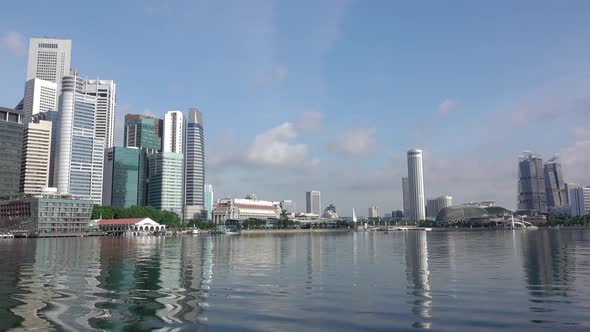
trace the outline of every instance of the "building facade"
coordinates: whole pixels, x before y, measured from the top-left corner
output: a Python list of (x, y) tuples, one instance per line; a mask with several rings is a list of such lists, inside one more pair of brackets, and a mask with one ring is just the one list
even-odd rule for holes
[(93, 207), (93, 202), (86, 200), (79, 200), (67, 198), (63, 198), (57, 195), (38, 195), (37, 197), (0, 201), (0, 231), (5, 232), (9, 231), (14, 232), (20, 232), (31, 235), (79, 233), (87, 231)]
[(25, 83), (25, 87), (23, 105), (23, 122), (26, 123), (30, 122), (35, 114), (56, 111), (58, 106), (57, 83), (36, 78), (32, 78)]
[(185, 203), (184, 212), (184, 219), (187, 220), (200, 218), (205, 207), (205, 157), (204, 142), (203, 119), (202, 113), (196, 109), (190, 109), (186, 126), (185, 159), (185, 178), (184, 182), (185, 194), (184, 199)]
[(518, 176), (517, 188), (518, 192), (517, 201), (517, 208), (521, 213), (530, 214), (547, 213), (547, 200), (545, 186), (544, 170), (542, 158), (529, 152), (525, 152), (519, 159)]
[(408, 219), (417, 221), (426, 219), (425, 208), (424, 181), (423, 176), (422, 150), (408, 150), (407, 155), (408, 181), (409, 209), (411, 209), (407, 215)]
[(561, 164), (557, 158), (553, 158), (547, 162), (544, 166), (545, 187), (547, 198), (547, 206), (548, 210), (559, 209), (569, 205), (566, 193)]
[(281, 213), (281, 209), (277, 202), (249, 199), (226, 198), (220, 199), (213, 211), (213, 222), (217, 224), (223, 224), (227, 220), (245, 220), (251, 218), (257, 219), (280, 218)]
[(17, 111), (12, 109), (0, 107), (0, 194), (0, 198), (4, 198), (18, 193), (19, 189), (22, 149), (23, 128), (22, 117), (22, 111)]
[(320, 216), (321, 214), (321, 193), (318, 191), (309, 191), (311, 192), (306, 192), (306, 213), (310, 214), (308, 213), (314, 214)]
[(570, 191), (571, 207), (571, 216), (581, 216), (590, 215), (590, 187), (583, 188), (575, 188)]
[(77, 76), (64, 76), (59, 109), (59, 131), (55, 159), (54, 184), (60, 194), (69, 194), (76, 198), (92, 200), (95, 204), (102, 204), (102, 191), (104, 148), (105, 144), (104, 139), (95, 136), (95, 125), (96, 97), (84, 94), (84, 80)]
[(179, 111), (170, 111), (165, 114), (164, 122), (163, 137), (162, 141), (163, 145), (162, 150), (165, 152), (184, 153), (185, 121), (183, 113)]
[(369, 218), (380, 219), (381, 217), (381, 212), (379, 207), (373, 206), (368, 208), (368, 214)]
[(49, 160), (48, 181), (48, 187), (55, 187), (54, 183), (55, 163), (55, 158), (57, 147), (57, 141), (59, 125), (59, 114), (56, 109), (56, 111), (43, 112), (33, 115), (32, 122), (37, 123), (41, 121), (46, 121), (51, 122), (51, 131), (50, 156)]
[(288, 215), (291, 215), (295, 213), (295, 202), (294, 202), (291, 200), (284, 200), (280, 202), (280, 206), (283, 212)]
[(576, 183), (565, 183), (564, 186), (565, 191), (566, 195), (567, 206), (565, 207), (570, 207), (571, 203), (570, 193), (572, 189), (574, 189), (582, 187), (582, 186)]
[(214, 193), (213, 188), (211, 184), (206, 184), (205, 187), (205, 198), (204, 196), (205, 203), (205, 207), (204, 207), (207, 214), (207, 220), (212, 220), (212, 214), (214, 206)]
[(403, 207), (403, 212), (406, 217), (409, 215), (410, 211), (409, 184), (408, 177), (402, 177), (402, 187)]
[(453, 200), (451, 196), (441, 196), (436, 198), (427, 200), (427, 206), (426, 210), (427, 214), (427, 219), (431, 220), (435, 220), (438, 214), (442, 209), (453, 205)]
[(48, 187), (51, 151), (52, 129), (52, 122), (41, 120), (40, 121), (32, 122), (26, 124), (24, 129), (23, 138), (22, 159), (21, 163), (19, 192), (30, 194), (40, 194), (44, 188)]
[(137, 114), (126, 114), (125, 117), (124, 143), (124, 147), (135, 147), (143, 149), (150, 154), (163, 151), (162, 150), (163, 120), (161, 119), (149, 116)]
[(148, 160), (148, 190), (147, 205), (163, 210), (171, 211), (176, 213), (182, 217), (183, 199), (183, 154), (179, 153), (165, 152), (149, 155)]
[(112, 147), (105, 150), (103, 190), (103, 198), (102, 205), (109, 206), (128, 207), (136, 205), (141, 206), (146, 205), (147, 165), (146, 152), (138, 148)]
[(89, 96), (93, 96), (96, 98), (95, 123), (94, 136), (100, 139), (103, 139), (107, 148), (114, 146), (114, 131), (116, 111), (116, 85), (114, 81), (110, 80), (85, 80), (84, 93)]
[(47, 81), (52, 82), (56, 84), (56, 99), (60, 95), (62, 87), (62, 78), (69, 73), (71, 66), (71, 40), (50, 38), (31, 38), (29, 44), (29, 49), (27, 73), (27, 81), (36, 78)]

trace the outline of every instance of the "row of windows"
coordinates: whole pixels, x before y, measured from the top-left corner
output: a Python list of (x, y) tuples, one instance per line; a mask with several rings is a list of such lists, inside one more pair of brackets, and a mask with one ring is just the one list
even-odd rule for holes
[(47, 48), (56, 49), (58, 48), (58, 44), (50, 43), (39, 43), (38, 46), (40, 48)]

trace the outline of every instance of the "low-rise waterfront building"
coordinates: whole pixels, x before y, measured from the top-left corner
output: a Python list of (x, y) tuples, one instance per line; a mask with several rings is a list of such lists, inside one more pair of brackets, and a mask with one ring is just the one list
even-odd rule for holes
[(225, 199), (220, 199), (213, 211), (213, 222), (219, 224), (224, 223), (227, 219), (242, 220), (252, 218), (257, 219), (276, 218), (280, 218), (281, 214), (281, 208), (279, 203), (271, 201), (266, 201), (246, 198), (242, 199), (234, 198), (223, 198)]
[(93, 202), (88, 200), (80, 200), (53, 194), (43, 194), (35, 196), (4, 201), (0, 201), (0, 232), (8, 232), (19, 233), (23, 235), (71, 235), (74, 233), (82, 233), (87, 231), (92, 211)]
[(100, 230), (109, 234), (136, 235), (149, 235), (161, 233), (166, 233), (166, 227), (149, 218), (129, 218), (127, 219), (101, 219), (96, 222)]

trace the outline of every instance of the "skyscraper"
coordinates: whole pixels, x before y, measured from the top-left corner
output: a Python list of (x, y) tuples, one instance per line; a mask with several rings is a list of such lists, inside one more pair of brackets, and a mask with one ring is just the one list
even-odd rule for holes
[(185, 194), (184, 219), (187, 220), (198, 218), (201, 216), (205, 204), (204, 197), (205, 175), (205, 160), (204, 141), (203, 120), (202, 113), (198, 110), (193, 108), (189, 110), (188, 119), (186, 127), (185, 158), (185, 183), (184, 181)]
[(581, 187), (579, 184), (575, 183), (566, 183), (565, 182), (564, 187), (566, 194), (566, 207), (570, 206), (571, 204), (570, 193), (572, 189), (580, 188)]
[(22, 111), (18, 111), (11, 109), (0, 107), (0, 198), (16, 194), (19, 190), (19, 184), (21, 164), (23, 128), (22, 117)]
[(143, 149), (149, 154), (162, 151), (163, 120), (151, 116), (136, 114), (125, 114), (124, 147), (135, 147)]
[(40, 120), (39, 121), (27, 123), (24, 129), (20, 181), (19, 192), (30, 194), (37, 194), (41, 193), (42, 189), (48, 187), (50, 163), (51, 149), (52, 122), (48, 121)]
[(571, 216), (581, 216), (590, 215), (590, 188), (588, 187), (584, 188), (580, 187), (579, 188), (575, 188), (570, 191), (571, 204), (570, 211)]
[(408, 177), (402, 177), (403, 205), (403, 212), (405, 217), (408, 217), (410, 211), (410, 207), (409, 188)]
[(527, 214), (546, 213), (547, 211), (547, 201), (545, 187), (544, 171), (543, 166), (543, 161), (541, 157), (530, 152), (524, 152), (522, 156), (519, 159), (518, 178), (517, 189), (518, 187), (517, 208), (518, 210)]
[(59, 109), (59, 130), (56, 155), (54, 181), (60, 194), (70, 194), (75, 197), (92, 200), (96, 204), (102, 204), (102, 191), (104, 148), (104, 139), (95, 136), (95, 125), (96, 97), (84, 94), (84, 80), (76, 75), (68, 75), (63, 78)]
[(371, 208), (370, 206), (368, 210), (369, 216), (369, 218), (381, 218), (381, 212), (379, 207), (373, 206)]
[(185, 122), (183, 113), (179, 111), (170, 111), (165, 114), (164, 122), (163, 139), (163, 144), (162, 151), (165, 152), (184, 153), (184, 134)]
[(452, 205), (452, 197), (450, 196), (439, 196), (439, 197), (432, 199), (428, 199), (427, 202), (427, 209), (426, 207), (427, 218), (431, 220), (435, 220), (439, 212), (444, 208), (448, 207)]
[(112, 147), (105, 150), (103, 189), (103, 205), (110, 206), (129, 207), (135, 205), (141, 206), (145, 205), (146, 195), (147, 169), (146, 152), (138, 148)]
[(424, 186), (423, 173), (422, 154), (422, 150), (410, 150), (407, 152), (408, 182), (409, 205), (410, 213), (407, 215), (408, 219), (417, 221), (425, 219), (425, 207)]
[(148, 157), (148, 199), (147, 204), (158, 209), (172, 211), (182, 217), (183, 197), (183, 154), (179, 153), (165, 152), (153, 154)]
[(56, 111), (42, 112), (33, 115), (32, 123), (33, 122), (37, 123), (41, 121), (46, 121), (51, 122), (51, 137), (49, 165), (48, 176), (48, 187), (55, 187), (54, 181), (55, 169), (55, 164), (56, 162), (55, 157), (57, 149), (57, 143), (59, 128), (59, 114), (56, 108)]
[(547, 198), (547, 205), (548, 209), (561, 208), (569, 205), (565, 188), (565, 184), (563, 178), (562, 169), (561, 164), (557, 158), (551, 158), (544, 166), (545, 187)]
[(308, 213), (315, 214), (319, 216), (321, 213), (321, 193), (318, 191), (309, 191), (311, 192), (306, 192), (306, 213)]
[(62, 78), (69, 73), (71, 64), (71, 40), (50, 38), (31, 38), (29, 44), (29, 49), (27, 73), (27, 81), (36, 78), (55, 83), (56, 85), (56, 98), (59, 97), (62, 87)]
[(291, 200), (284, 200), (280, 202), (280, 206), (282, 211), (287, 214), (290, 214), (295, 213), (295, 203)]
[(87, 95), (96, 97), (95, 126), (95, 137), (104, 139), (106, 148), (114, 146), (114, 131), (116, 107), (116, 84), (111, 80), (98, 80), (85, 80), (84, 93)]
[(207, 212), (207, 220), (212, 220), (212, 213), (214, 206), (214, 195), (213, 188), (211, 184), (206, 184), (205, 187), (205, 198), (204, 196), (205, 203), (205, 207), (204, 207)]
[(57, 87), (56, 83), (36, 78), (32, 78), (26, 82), (25, 87), (23, 106), (23, 115), (24, 113), (23, 123), (27, 123), (31, 121), (33, 116), (37, 114), (52, 111), (57, 111)]

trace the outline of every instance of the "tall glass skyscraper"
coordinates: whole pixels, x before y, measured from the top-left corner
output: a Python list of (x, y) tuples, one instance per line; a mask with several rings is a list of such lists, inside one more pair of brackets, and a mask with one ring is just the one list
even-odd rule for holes
[(204, 195), (205, 205), (204, 209), (207, 211), (207, 220), (212, 220), (212, 213), (214, 202), (214, 195), (213, 188), (211, 184), (206, 184), (205, 187), (205, 191)]
[(422, 150), (410, 150), (407, 152), (408, 184), (409, 203), (410, 212), (407, 217), (410, 220), (418, 221), (426, 219), (425, 206), (424, 183), (423, 175)]
[(153, 153), (162, 151), (162, 142), (163, 120), (158, 118), (139, 114), (127, 114), (125, 117), (124, 147), (135, 147), (143, 149), (148, 153)]
[(23, 112), (0, 107), (0, 149), (1, 153), (0, 158), (0, 198), (4, 197), (8, 197), (19, 192), (19, 185), (21, 164), (23, 129), (23, 124), (22, 122)]
[(145, 205), (146, 197), (146, 189), (147, 171), (146, 152), (138, 148), (112, 147), (106, 149), (105, 154), (104, 179), (103, 182), (103, 205), (110, 206), (129, 207), (135, 205), (141, 206)]
[(546, 195), (543, 162), (541, 157), (530, 152), (524, 152), (522, 156), (519, 159), (517, 190), (518, 190), (517, 205), (518, 210), (526, 214), (547, 213), (547, 199)]
[(188, 120), (186, 128), (185, 153), (185, 196), (184, 219), (188, 220), (200, 217), (202, 211), (205, 207), (204, 187), (205, 185), (205, 160), (204, 143), (203, 120), (202, 114), (198, 109), (189, 109)]
[(180, 216), (182, 216), (183, 188), (183, 154), (179, 153), (163, 152), (154, 154), (148, 156), (148, 197), (147, 204), (158, 209), (176, 212)]
[(561, 208), (569, 206), (568, 197), (566, 193), (561, 164), (557, 158), (552, 158), (544, 166), (545, 187), (547, 198), (547, 205), (548, 209)]

